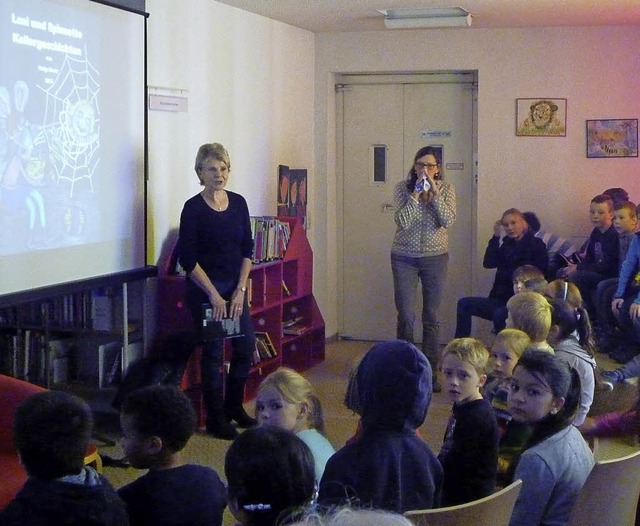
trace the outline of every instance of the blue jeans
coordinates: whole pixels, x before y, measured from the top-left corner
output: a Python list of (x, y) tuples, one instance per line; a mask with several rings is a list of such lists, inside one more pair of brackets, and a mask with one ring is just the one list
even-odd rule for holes
[(507, 316), (506, 301), (498, 298), (482, 297), (463, 297), (457, 301), (457, 314), (455, 338), (469, 337), (471, 334), (473, 316), (492, 321), (494, 325), (494, 332), (497, 333), (505, 328), (505, 324)]
[(439, 327), (438, 314), (447, 273), (448, 259), (448, 254), (427, 257), (415, 258), (391, 254), (391, 264), (393, 277), (395, 305), (397, 310), (397, 338), (414, 343), (414, 325), (416, 313), (416, 293), (419, 279), (421, 283), (423, 300), (422, 313), (423, 336), (422, 341), (422, 351), (435, 369), (439, 358)]

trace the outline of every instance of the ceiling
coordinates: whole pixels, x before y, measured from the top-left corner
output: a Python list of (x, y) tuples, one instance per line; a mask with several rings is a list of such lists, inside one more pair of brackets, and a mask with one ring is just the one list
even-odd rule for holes
[(640, 0), (215, 0), (221, 3), (235, 7), (314, 32), (380, 31), (385, 30), (382, 15), (375, 10), (418, 7), (462, 7), (473, 15), (472, 28), (508, 28), (523, 27), (640, 25)]

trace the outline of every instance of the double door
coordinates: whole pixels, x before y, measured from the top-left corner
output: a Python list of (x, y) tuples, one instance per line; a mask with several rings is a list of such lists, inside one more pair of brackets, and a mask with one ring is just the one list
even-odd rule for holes
[[(455, 329), (455, 311), (457, 299), (470, 294), (475, 206), (476, 81), (474, 72), (415, 76), (344, 76), (339, 78), (337, 101), (338, 131), (338, 154), (342, 175), (341, 195), (342, 199), (342, 243), (340, 336), (365, 340), (383, 340), (394, 338), (396, 333), (396, 316), (390, 260), (390, 249), (396, 227), (394, 220), (393, 189), (397, 182), (405, 179), (418, 149), (429, 144), (442, 147), (444, 178), (455, 186), (457, 201), (457, 219), (449, 229), (449, 269), (441, 312), (441, 341), (446, 342), (453, 336)], [(421, 339), (420, 308), (422, 299), (418, 290), (415, 331), (416, 341)]]

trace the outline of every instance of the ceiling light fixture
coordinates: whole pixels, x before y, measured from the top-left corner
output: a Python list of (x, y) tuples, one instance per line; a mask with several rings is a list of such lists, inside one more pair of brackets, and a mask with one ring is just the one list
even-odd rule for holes
[(386, 28), (391, 29), (439, 28), (458, 27), (469, 27), (472, 23), (472, 15), (467, 11), (460, 7), (454, 7), (452, 8), (405, 8), (381, 10), (377, 11), (385, 16), (384, 21)]

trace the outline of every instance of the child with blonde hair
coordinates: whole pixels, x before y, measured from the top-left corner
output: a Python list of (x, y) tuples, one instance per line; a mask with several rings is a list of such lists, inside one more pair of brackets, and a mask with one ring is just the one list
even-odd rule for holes
[(518, 329), (508, 328), (500, 332), (496, 337), (490, 352), (490, 375), (492, 379), (485, 387), (483, 394), (484, 398), (491, 404), (497, 418), (499, 430), (498, 467), (497, 482), (499, 487), (508, 485), (507, 474), (508, 470), (513, 460), (522, 449), (531, 433), (530, 427), (518, 424), (512, 420), (512, 416), (508, 409), (507, 402), (512, 373), (520, 357), (531, 341), (526, 333)]
[(521, 330), (527, 334), (531, 340), (530, 347), (544, 350), (553, 354), (555, 350), (546, 342), (551, 325), (551, 307), (547, 299), (539, 293), (535, 292), (526, 291), (515, 295), (507, 302), (508, 317), (507, 320), (507, 327)]
[(453, 403), (452, 411), (438, 457), (444, 470), (442, 505), (448, 506), (466, 503), (485, 497), (493, 493), (496, 483), (498, 448), (498, 425), (495, 414), (489, 402), (483, 398), (480, 391), (487, 379), (486, 371), (489, 357), (489, 353), (481, 341), (474, 338), (458, 338), (451, 341), (444, 349), (441, 364), (443, 388)]
[(289, 368), (282, 367), (267, 376), (259, 386), (256, 402), (256, 417), (260, 426), (274, 426), (293, 432), (309, 447), (314, 457), (316, 481), (320, 481), (327, 461), (335, 451), (333, 447), (324, 435), (324, 423), (322, 406), (311, 385), (303, 376)]

